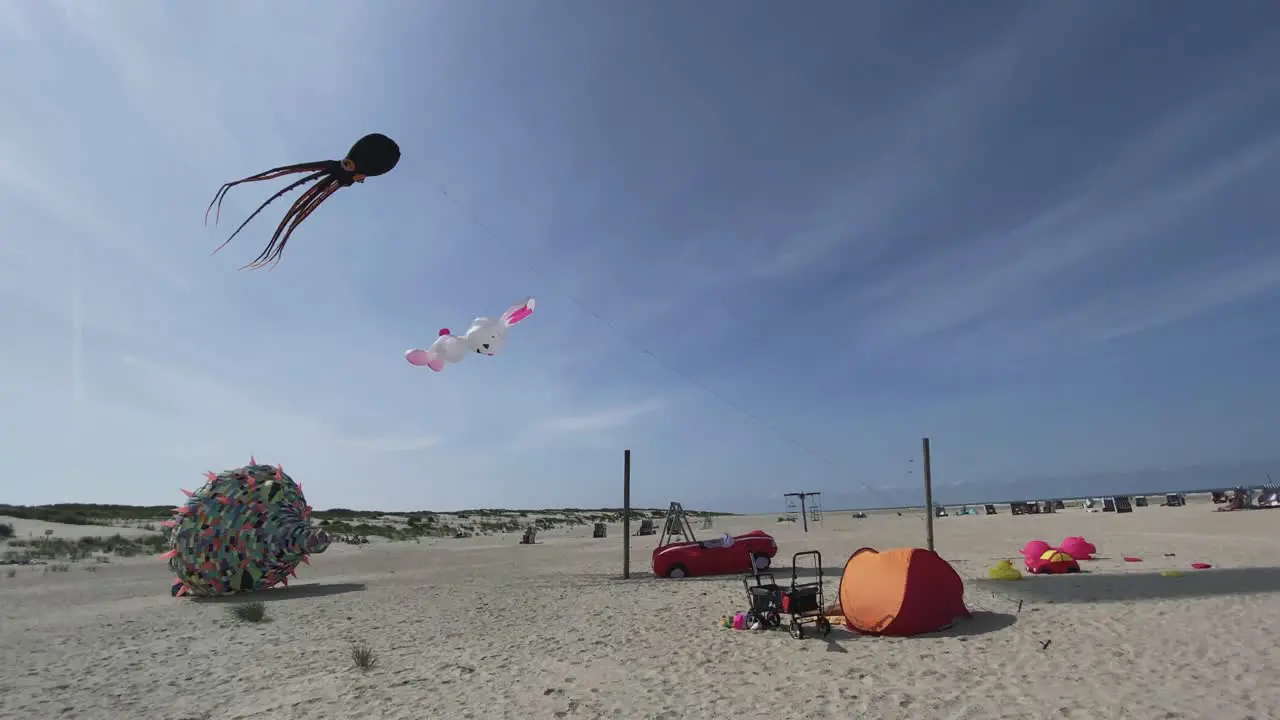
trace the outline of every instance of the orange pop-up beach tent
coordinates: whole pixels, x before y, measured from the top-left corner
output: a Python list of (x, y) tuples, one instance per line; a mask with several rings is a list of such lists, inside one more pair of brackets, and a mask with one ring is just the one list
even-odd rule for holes
[(935, 632), (951, 625), (955, 619), (971, 616), (963, 601), (964, 585), (956, 570), (935, 552), (917, 548), (901, 548), (879, 552), (871, 548), (862, 548), (855, 552), (846, 563), (839, 587), (839, 610), (850, 629), (868, 634), (906, 636)]

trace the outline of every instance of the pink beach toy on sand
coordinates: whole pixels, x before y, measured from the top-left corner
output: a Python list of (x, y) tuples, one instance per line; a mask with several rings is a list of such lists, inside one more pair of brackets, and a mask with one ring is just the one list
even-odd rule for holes
[(1082, 536), (1074, 536), (1065, 538), (1059, 548), (1077, 560), (1092, 560), (1097, 550), (1095, 545), (1086, 541)]
[(1019, 552), (1028, 561), (1040, 558), (1048, 550), (1052, 549), (1047, 542), (1040, 540), (1032, 540), (1025, 545)]

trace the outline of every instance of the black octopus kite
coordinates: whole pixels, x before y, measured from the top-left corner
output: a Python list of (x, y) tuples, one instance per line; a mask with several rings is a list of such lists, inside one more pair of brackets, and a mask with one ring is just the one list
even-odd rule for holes
[(258, 268), (278, 261), (292, 232), (330, 196), (340, 189), (389, 172), (397, 165), (401, 153), (397, 143), (385, 135), (375, 133), (363, 137), (353, 145), (342, 161), (329, 160), (282, 166), (223, 185), (210, 203), (205, 215), (206, 225), (209, 212), (216, 206), (215, 225), (219, 219), (222, 200), (231, 188), (242, 183), (268, 180), (299, 173), (311, 173), (276, 193), (256, 209), (214, 252), (218, 251), (228, 243), (259, 213), (274, 200), (299, 187), (313, 181), (318, 181), (295, 201), (277, 227), (269, 243), (257, 259), (242, 268)]

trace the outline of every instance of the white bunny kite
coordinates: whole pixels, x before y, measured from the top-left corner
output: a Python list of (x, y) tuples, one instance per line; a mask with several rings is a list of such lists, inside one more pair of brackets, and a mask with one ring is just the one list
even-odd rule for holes
[(437, 372), (441, 371), (447, 363), (457, 363), (469, 354), (474, 353), (492, 356), (500, 349), (505, 340), (507, 330), (534, 313), (535, 299), (530, 297), (507, 309), (498, 320), (486, 317), (477, 317), (464, 336), (453, 336), (448, 328), (440, 329), (438, 337), (429, 349), (412, 349), (405, 352), (405, 359), (414, 366), (426, 366)]

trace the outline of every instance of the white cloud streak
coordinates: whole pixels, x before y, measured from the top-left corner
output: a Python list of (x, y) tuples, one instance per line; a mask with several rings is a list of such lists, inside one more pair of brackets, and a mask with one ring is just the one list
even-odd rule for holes
[[(1214, 117), (1195, 110), (1184, 112), (1137, 143), (1105, 167), (1077, 196), (1064, 199), (1057, 206), (1010, 231), (979, 238), (956, 238), (951, 247), (922, 264), (907, 267), (852, 295), (859, 302), (874, 303), (875, 311), (863, 329), (867, 344), (884, 351), (984, 322), (1002, 314), (1026, 312), (1028, 299), (1043, 299), (1045, 284), (1077, 276), (1082, 282), (1120, 251), (1149, 246), (1151, 253), (1161, 253), (1161, 236), (1238, 184), (1274, 167), (1280, 156), (1280, 137), (1264, 140), (1215, 161), (1171, 177), (1156, 177), (1156, 168), (1217, 129)], [(1211, 306), (1181, 302), (1170, 305), (1158, 299), (1185, 293), (1190, 286), (1225, 287), (1242, 271), (1254, 279), (1241, 293), (1213, 292), (1214, 304), (1222, 305), (1264, 290), (1269, 284), (1248, 267), (1273, 261), (1275, 256), (1245, 258), (1240, 268), (1203, 268), (1192, 276), (1148, 285), (1138, 292), (1132, 288), (1102, 288), (1088, 304), (1131, 317), (1126, 326), (1136, 329), (1172, 322), (1171, 307), (1185, 307), (1187, 313), (1207, 311)], [(1060, 305), (1040, 311), (1039, 320), (1022, 316), (1017, 322), (1028, 327), (1058, 319), (1054, 331), (1065, 341), (1110, 335), (1095, 325), (1064, 326), (1060, 321), (1064, 315), (1080, 321), (1095, 314)], [(1140, 307), (1151, 313), (1149, 320), (1140, 318)], [(1002, 335), (1009, 328), (994, 325)], [(1280, 283), (1280, 274), (1269, 285)]]
[(541, 428), (552, 435), (586, 433), (618, 428), (626, 425), (645, 415), (658, 411), (664, 406), (660, 400), (647, 400), (636, 403), (613, 407), (585, 414), (547, 418), (539, 424)]

